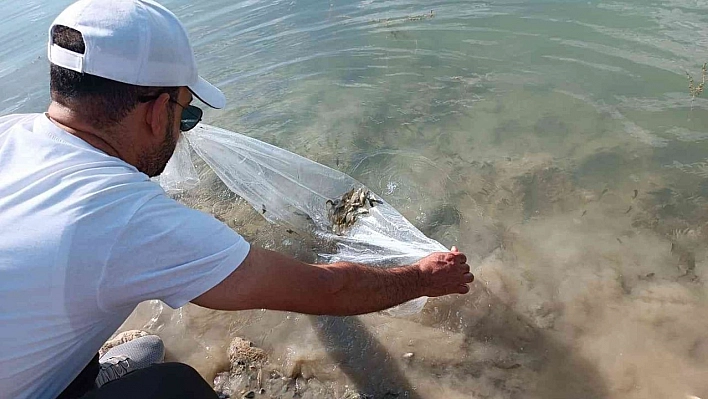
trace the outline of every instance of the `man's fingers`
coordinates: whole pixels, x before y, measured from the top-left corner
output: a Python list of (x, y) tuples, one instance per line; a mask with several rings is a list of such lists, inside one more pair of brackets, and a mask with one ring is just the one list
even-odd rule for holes
[(458, 252), (456, 255), (459, 262), (463, 264), (467, 262), (467, 259), (466, 255), (463, 254)]
[(458, 293), (463, 294), (467, 294), (470, 290), (470, 288), (467, 284), (459, 286)]
[(456, 247), (455, 248), (454, 246), (452, 251), (448, 253), (439, 253), (439, 257), (441, 255), (443, 259), (460, 263), (465, 263), (467, 262), (467, 258), (465, 254), (458, 251)]
[(468, 272), (463, 275), (463, 281), (466, 283), (470, 283), (474, 281), (474, 276), (473, 274)]
[(458, 248), (456, 246), (452, 246), (451, 251), (452, 252), (454, 253), (459, 252)]

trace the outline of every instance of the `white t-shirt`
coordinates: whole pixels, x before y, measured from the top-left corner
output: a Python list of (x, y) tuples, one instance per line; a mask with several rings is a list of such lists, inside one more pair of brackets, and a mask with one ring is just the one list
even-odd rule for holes
[(139, 302), (158, 298), (174, 308), (180, 307), (218, 284), (238, 267), (249, 252), (249, 245), (243, 238), (209, 215), (187, 208), (167, 197), (161, 187), (126, 162), (106, 154), (54, 125), (45, 114), (7, 116), (0, 118), (0, 398), (53, 399), (64, 390), (92, 358), (103, 343), (123, 322)]

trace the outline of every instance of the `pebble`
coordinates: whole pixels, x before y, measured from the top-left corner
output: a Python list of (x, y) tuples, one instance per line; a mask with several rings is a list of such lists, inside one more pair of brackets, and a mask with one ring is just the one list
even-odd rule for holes
[(244, 398), (251, 399), (255, 397), (256, 395), (257, 394), (253, 391), (250, 391), (244, 395)]
[(410, 359), (414, 357), (414, 353), (410, 352), (409, 353), (405, 353), (402, 357), (405, 359)]

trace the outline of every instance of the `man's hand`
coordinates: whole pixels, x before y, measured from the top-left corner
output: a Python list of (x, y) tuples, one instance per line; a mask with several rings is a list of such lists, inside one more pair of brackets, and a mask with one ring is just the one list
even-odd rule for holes
[(434, 253), (422, 259), (414, 265), (419, 271), (424, 295), (434, 297), (452, 294), (464, 294), (468, 293), (470, 289), (468, 284), (474, 281), (474, 276), (471, 272), (465, 255), (458, 251), (457, 247), (452, 247), (452, 252), (444, 252)]

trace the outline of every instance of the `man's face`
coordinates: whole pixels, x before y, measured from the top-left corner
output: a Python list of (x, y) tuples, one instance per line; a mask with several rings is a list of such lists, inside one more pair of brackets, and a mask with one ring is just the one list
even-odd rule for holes
[(140, 158), (138, 169), (149, 176), (154, 177), (160, 175), (164, 170), (169, 160), (172, 156), (175, 150), (180, 134), (180, 118), (184, 107), (188, 106), (194, 98), (188, 89), (182, 87), (176, 100), (180, 105), (170, 101), (166, 110), (167, 122), (162, 143), (153, 148), (147, 149)]

